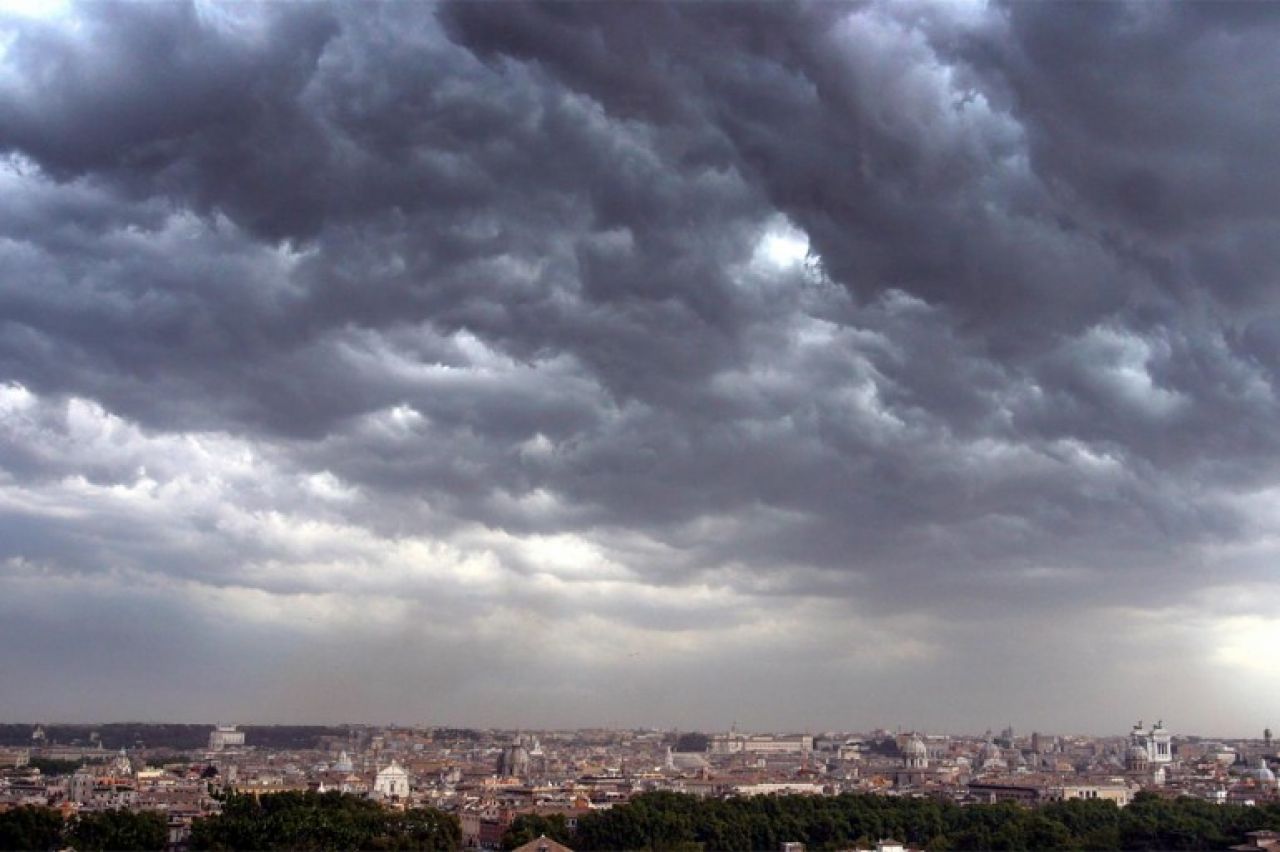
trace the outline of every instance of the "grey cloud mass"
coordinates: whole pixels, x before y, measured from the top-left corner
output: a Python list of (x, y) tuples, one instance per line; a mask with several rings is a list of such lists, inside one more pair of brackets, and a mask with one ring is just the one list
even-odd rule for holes
[(1187, 729), (1245, 733), (1275, 720), (1280, 597), (1280, 171), (1272, 152), (1280, 131), (1280, 8), (1261, 3), (212, 4), (72, 4), (0, 14), (0, 655), (3, 719), (369, 720), (524, 725), (622, 724), (853, 729), (895, 724), (978, 730), (1011, 720), (1025, 729), (1113, 731), (1152, 713)]

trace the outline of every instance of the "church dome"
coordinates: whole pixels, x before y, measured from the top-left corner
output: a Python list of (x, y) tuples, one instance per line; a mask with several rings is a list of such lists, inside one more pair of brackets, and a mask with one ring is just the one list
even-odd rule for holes
[(927, 757), (927, 748), (924, 742), (917, 736), (912, 736), (903, 747), (903, 751), (904, 755), (911, 756)]
[(1275, 774), (1269, 767), (1264, 758), (1259, 758), (1258, 763), (1252, 774), (1256, 781), (1271, 784), (1275, 784), (1277, 779)]
[(1147, 750), (1139, 745), (1135, 744), (1128, 747), (1125, 754), (1125, 768), (1130, 771), (1145, 771), (1149, 764), (1149, 754)]

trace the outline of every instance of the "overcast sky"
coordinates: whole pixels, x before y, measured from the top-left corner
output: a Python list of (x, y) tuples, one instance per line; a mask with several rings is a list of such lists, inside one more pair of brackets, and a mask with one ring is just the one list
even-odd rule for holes
[(1175, 731), (1255, 735), (1280, 719), (1280, 583), (1280, 7), (1272, 4), (864, 3), (666, 5), (53, 3), (5, 0), (0, 46), (0, 720), (379, 721), (489, 725), (861, 730), (878, 726), (1112, 732), (1161, 715)]

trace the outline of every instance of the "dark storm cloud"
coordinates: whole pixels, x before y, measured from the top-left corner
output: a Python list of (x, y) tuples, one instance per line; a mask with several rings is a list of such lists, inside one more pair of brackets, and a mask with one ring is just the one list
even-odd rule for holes
[(813, 600), (839, 603), (806, 629), (848, 621), (874, 635), (877, 616), (952, 620), (969, 648), (982, 620), (1052, 611), (1087, 622), (1116, 600), (1194, 609), (1212, 587), (1265, 582), (1277, 453), (1275, 382), (1280, 374), (1275, 136), (1275, 12), (1232, 5), (458, 4), (423, 6), (90, 4), (62, 18), (8, 20), (0, 76), (0, 381), (0, 555), (60, 576), (154, 575), (221, 595), (311, 595), (321, 618), (344, 618), (326, 594), (400, 595), (420, 621), (453, 615), (483, 657), (496, 655), (488, 613), (579, 618), (700, 640), (713, 657), (742, 625), (769, 622), (762, 600), (799, 614)]
[(236, 39), (220, 34), (189, 4), (160, 7), (80, 7), (81, 27), (75, 33), (53, 24), (23, 26), (20, 38), (10, 47), (9, 61), (20, 70), (20, 78), (7, 87), (0, 144), (28, 152), (56, 180), (96, 174), (137, 195), (171, 194), (203, 210), (227, 207), (265, 236), (279, 238), (312, 231), (321, 215), (318, 186), (307, 179), (323, 166), (328, 152), (321, 129), (310, 123), (299, 101), (327, 41), (338, 31), (327, 13), (273, 14), (250, 39)]
[[(1273, 44), (1279, 22), (1271, 11), (1239, 4), (1219, 9), (1209, 4), (1114, 4), (1095, 10), (1065, 4), (1052, 7), (1010, 3), (1004, 16), (1004, 38), (970, 42), (959, 50), (978, 71), (999, 81), (992, 89), (1011, 104), (1026, 129), (1037, 171), (1104, 223), (1124, 229), (1117, 235), (1140, 246), (1183, 238), (1216, 240), (1224, 226), (1262, 225), (1274, 215), (1277, 186), (1269, 152), (1276, 129), (1277, 90)], [(1218, 281), (1228, 294), (1243, 280)]]

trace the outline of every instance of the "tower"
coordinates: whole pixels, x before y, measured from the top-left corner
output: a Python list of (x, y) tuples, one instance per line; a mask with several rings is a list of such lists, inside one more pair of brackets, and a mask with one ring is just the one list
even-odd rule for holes
[(1173, 758), (1171, 744), (1172, 736), (1160, 719), (1149, 731), (1145, 729), (1142, 720), (1136, 724), (1129, 735), (1129, 743), (1130, 749), (1137, 747), (1146, 751), (1149, 763), (1159, 765), (1171, 763)]
[(94, 787), (94, 778), (89, 772), (77, 771), (71, 777), (68, 787), (68, 795), (71, 801), (81, 804), (89, 802), (92, 796)]
[(1172, 762), (1171, 733), (1164, 727), (1162, 719), (1151, 729), (1149, 750), (1151, 762), (1157, 764), (1167, 764)]

